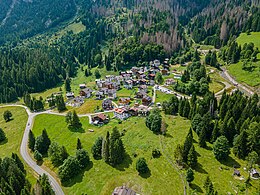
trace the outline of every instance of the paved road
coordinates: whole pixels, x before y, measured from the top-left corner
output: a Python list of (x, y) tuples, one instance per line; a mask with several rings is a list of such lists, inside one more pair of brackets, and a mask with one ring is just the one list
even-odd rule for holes
[(228, 72), (225, 67), (222, 67), (222, 69), (221, 76), (226, 79), (230, 82), (235, 86), (246, 93), (251, 96), (252, 95), (255, 93), (247, 87), (239, 83), (232, 77), (231, 76)]
[(54, 177), (53, 177), (46, 171), (35, 162), (31, 157), (27, 149), (27, 146), (29, 134), (30, 129), (32, 129), (35, 116), (48, 112), (49, 111), (34, 113), (30, 112), (30, 111), (27, 107), (22, 105), (10, 104), (11, 105), (0, 106), (1, 107), (21, 107), (25, 109), (28, 115), (28, 119), (24, 133), (20, 148), (20, 153), (25, 162), (38, 174), (41, 175), (45, 174), (48, 175), (50, 183), (56, 195), (64, 195), (64, 193), (60, 185), (55, 179)]

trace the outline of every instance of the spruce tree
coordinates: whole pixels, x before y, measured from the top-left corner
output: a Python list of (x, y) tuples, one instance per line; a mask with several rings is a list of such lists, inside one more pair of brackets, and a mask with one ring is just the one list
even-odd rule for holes
[(78, 137), (77, 142), (77, 147), (76, 148), (77, 150), (82, 149), (82, 145), (80, 139)]
[(103, 139), (102, 137), (98, 137), (95, 142), (93, 146), (92, 147), (92, 151), (91, 149), (94, 159), (101, 159), (102, 157), (102, 147)]
[(26, 173), (24, 166), (21, 160), (16, 153), (12, 153), (12, 158), (15, 162), (19, 169), (24, 173)]
[(189, 168), (186, 173), (186, 181), (190, 184), (194, 179), (194, 173), (192, 169), (190, 168)]
[(82, 126), (82, 125), (78, 116), (75, 110), (74, 109), (72, 116), (71, 126), (77, 128), (81, 128)]
[(233, 152), (237, 157), (241, 159), (246, 159), (244, 158), (248, 155), (247, 140), (247, 134), (245, 130), (243, 130), (234, 140)]
[(218, 120), (215, 120), (214, 128), (212, 134), (211, 139), (211, 143), (215, 142), (216, 140), (220, 135), (218, 123)]
[(226, 160), (228, 157), (230, 153), (230, 147), (228, 141), (225, 136), (221, 136), (214, 142), (213, 147), (213, 152), (217, 160)]
[(189, 117), (190, 110), (191, 108), (190, 109), (190, 104), (188, 99), (185, 99), (184, 109), (183, 112), (183, 116), (187, 118)]
[(35, 137), (32, 131), (30, 129), (29, 133), (28, 146), (29, 150), (30, 148), (33, 152), (34, 151), (35, 143)]
[(187, 160), (187, 164), (192, 168), (196, 167), (197, 163), (197, 153), (196, 153), (194, 145), (193, 144), (191, 148), (190, 148)]
[(227, 129), (226, 131), (227, 137), (226, 137), (231, 145), (232, 143), (233, 145), (233, 141), (235, 134), (236, 136), (235, 122), (232, 116), (228, 121), (227, 125)]
[(108, 131), (105, 139), (103, 139), (102, 146), (102, 157), (106, 163), (109, 163), (110, 158), (110, 154), (109, 150), (110, 146), (110, 135)]
[(5, 132), (0, 128), (0, 142), (4, 141), (6, 138)]
[(200, 132), (199, 135), (199, 146), (205, 148), (207, 146), (206, 141), (206, 131), (205, 127), (203, 127)]
[(193, 144), (193, 139), (192, 134), (189, 133), (186, 137), (184, 144), (183, 151), (183, 161), (186, 162), (187, 162), (189, 152)]

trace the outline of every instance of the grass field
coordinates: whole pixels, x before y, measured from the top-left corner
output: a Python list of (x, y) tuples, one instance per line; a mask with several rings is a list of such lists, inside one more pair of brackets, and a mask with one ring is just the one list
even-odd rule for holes
[(209, 72), (212, 70), (213, 70), (215, 71), (209, 74), (211, 79), (211, 82), (209, 84), (209, 91), (215, 92), (216, 93), (222, 90), (225, 86), (222, 82), (226, 82), (225, 81), (219, 74), (218, 70), (214, 68), (210, 67), (211, 68), (207, 68), (208, 73)]
[[(190, 121), (180, 117), (168, 116), (164, 116), (165, 121), (169, 125), (167, 135), (163, 137), (154, 134), (144, 126), (145, 119), (139, 117), (131, 118), (119, 125), (116, 120), (112, 120), (109, 124), (102, 127), (96, 127), (88, 124), (88, 118), (81, 118), (84, 131), (80, 132), (70, 132), (66, 126), (65, 118), (61, 116), (47, 115), (37, 115), (33, 131), (37, 137), (45, 127), (51, 140), (65, 146), (70, 155), (75, 155), (77, 138), (80, 138), (84, 148), (91, 154), (91, 148), (93, 144), (98, 136), (105, 136), (106, 131), (111, 131), (115, 125), (121, 132), (124, 128), (126, 132), (122, 138), (127, 152), (127, 157), (123, 164), (115, 168), (112, 167), (101, 160), (94, 160), (91, 155), (92, 164), (88, 170), (74, 178), (70, 183), (63, 187), (66, 194), (79, 194), (86, 193), (90, 195), (99, 194), (110, 194), (116, 186), (127, 185), (142, 194), (183, 194), (183, 186), (177, 172), (168, 161), (174, 161), (173, 154), (175, 148), (178, 143), (183, 143), (186, 135), (190, 127)], [(247, 176), (241, 169), (245, 166), (245, 162), (238, 160), (232, 154), (227, 164), (223, 165), (214, 158), (211, 145), (206, 149), (199, 148), (197, 144), (197, 138), (195, 135), (195, 145), (196, 149), (199, 154), (199, 165), (196, 170), (195, 175), (195, 179), (191, 187), (193, 190), (197, 190), (197, 193), (204, 194), (203, 183), (208, 173), (220, 195), (229, 192), (233, 193), (232, 187), (236, 186), (243, 185), (243, 181), (235, 180), (232, 176), (234, 163), (238, 163), (242, 166), (240, 170), (242, 175)], [(148, 163), (150, 170), (150, 174), (145, 177), (139, 176), (135, 169), (136, 160), (140, 157), (145, 157)], [(158, 148), (161, 150), (162, 145), (165, 149), (162, 156), (156, 159), (152, 158), (151, 153), (153, 149)], [(57, 172), (57, 169), (53, 167), (48, 159), (45, 158), (44, 165)], [(88, 131), (91, 127), (95, 131), (92, 133)], [(224, 167), (223, 171), (218, 170), (220, 166)], [(250, 193), (256, 189), (252, 187)]]
[(157, 90), (156, 93), (156, 101), (154, 102), (158, 103), (162, 103), (161, 104), (165, 101), (167, 101), (171, 98), (170, 97), (174, 96), (170, 94), (166, 94), (162, 92)]
[[(17, 153), (22, 160), (19, 150), (22, 138), (27, 121), (27, 115), (25, 109), (16, 107), (9, 107), (7, 108), (0, 108), (0, 128), (2, 128), (6, 135), (7, 139), (6, 141), (0, 143), (0, 158), (9, 157), (11, 157), (12, 152), (13, 153)], [(30, 182), (33, 184), (35, 183), (35, 179), (34, 174), (35, 174), (27, 165), (23, 160), (23, 162), (27, 171), (27, 176)], [(3, 112), (7, 110), (11, 111), (13, 120), (10, 121), (6, 123), (3, 118)]]
[[(253, 87), (259, 87), (260, 83), (260, 54), (258, 54), (258, 61), (252, 64), (255, 66), (255, 67), (253, 71), (252, 72), (246, 71), (242, 69), (242, 62), (240, 61), (239, 63), (235, 64), (233, 64), (227, 67), (230, 73), (240, 82), (246, 83), (247, 84)], [(260, 48), (260, 32), (253, 32), (249, 35), (248, 35), (245, 33), (240, 34), (240, 35), (237, 39), (238, 44), (242, 46), (246, 43), (248, 43), (252, 42), (256, 45), (254, 46)]]

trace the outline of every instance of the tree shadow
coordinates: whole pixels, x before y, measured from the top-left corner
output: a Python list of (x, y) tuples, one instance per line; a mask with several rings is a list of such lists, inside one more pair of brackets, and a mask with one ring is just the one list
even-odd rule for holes
[(226, 160), (220, 160), (219, 162), (224, 165), (232, 168), (235, 167), (241, 167), (241, 166), (236, 160), (229, 156), (228, 157)]
[(5, 122), (7, 123), (11, 121), (15, 119), (11, 118), (10, 119)]
[(84, 133), (85, 133), (85, 129), (81, 128), (83, 127), (78, 128), (70, 126), (69, 125), (68, 129), (73, 132)]
[(196, 150), (197, 157), (201, 157), (201, 156)]
[(85, 172), (90, 170), (93, 166), (93, 162), (91, 160), (89, 164), (85, 169), (84, 169), (80, 171), (80, 173), (78, 174), (70, 180), (66, 182), (64, 182), (63, 181), (62, 186), (67, 187), (71, 187), (76, 184), (79, 183), (80, 183), (84, 180), (83, 179)]
[(173, 136), (171, 134), (167, 133), (166, 133), (165, 137), (169, 138), (173, 138)]
[(6, 139), (0, 142), (0, 145), (3, 145), (7, 143), (8, 142), (8, 138), (6, 138)]
[(38, 161), (36, 161), (36, 163), (38, 166), (42, 166), (42, 165), (44, 161), (42, 160)]
[(151, 176), (151, 172), (149, 168), (148, 171), (145, 173), (139, 173), (140, 176), (145, 179), (149, 178)]
[(195, 171), (196, 171), (203, 174), (208, 174), (208, 173), (204, 168), (203, 170), (203, 166), (199, 163), (198, 162), (196, 168), (195, 166)]
[(191, 189), (194, 190), (195, 190), (200, 193), (203, 193), (203, 191), (200, 186), (196, 185), (198, 184), (191, 183), (190, 186)]
[(207, 145), (205, 148), (207, 150), (213, 151), (212, 150), (214, 149), (212, 147)]
[(123, 162), (120, 164), (113, 167), (116, 168), (116, 169), (121, 171), (125, 171), (126, 168), (130, 168), (129, 167), (132, 163), (133, 162), (129, 154), (127, 153), (125, 153), (125, 156)]

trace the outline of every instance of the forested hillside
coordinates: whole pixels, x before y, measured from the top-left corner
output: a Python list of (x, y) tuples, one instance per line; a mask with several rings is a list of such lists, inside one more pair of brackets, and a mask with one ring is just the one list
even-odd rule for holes
[(68, 0), (49, 0), (45, 1), (41, 0), (2, 0), (0, 3), (1, 10), (0, 15), (0, 44), (9, 41), (17, 41), (34, 35), (56, 26), (62, 22), (67, 20), (73, 17), (76, 13), (76, 6), (74, 1)]
[[(219, 48), (227, 45), (228, 41), (236, 36), (241, 32), (260, 31), (260, 2), (256, 0), (240, 0), (234, 1), (214, 0), (208, 1), (172, 0), (99, 0), (95, 1), (87, 0), (64, 0), (60, 1), (56, 0), (48, 1), (36, 0), (28, 1), (16, 0), (12, 1), (2, 0), (0, 4), (1, 8), (0, 19), (0, 44), (5, 43), (5, 47), (1, 48), (0, 57), (1, 61), (0, 86), (1, 97), (0, 102), (7, 102), (15, 100), (26, 92), (38, 92), (56, 85), (68, 77), (75, 75), (79, 63), (85, 65), (90, 69), (97, 66), (101, 67), (105, 66), (107, 70), (122, 70), (130, 67), (143, 65), (156, 58), (161, 60), (166, 57), (171, 58), (171, 62), (178, 62), (179, 57), (193, 49), (194, 42), (201, 44), (208, 44)], [(67, 20), (81, 22), (87, 29), (78, 34), (69, 33), (62, 36), (54, 42), (49, 42), (50, 34), (54, 34), (57, 29), (67, 24)], [(32, 39), (29, 45), (23, 44), (23, 39), (39, 34), (44, 35), (45, 31), (46, 37)]]

